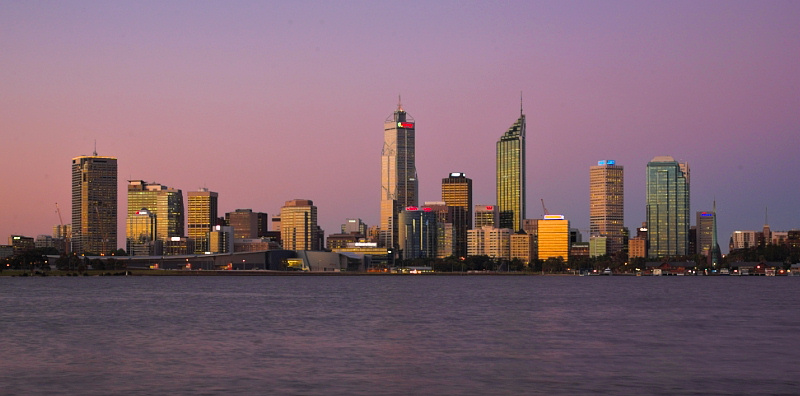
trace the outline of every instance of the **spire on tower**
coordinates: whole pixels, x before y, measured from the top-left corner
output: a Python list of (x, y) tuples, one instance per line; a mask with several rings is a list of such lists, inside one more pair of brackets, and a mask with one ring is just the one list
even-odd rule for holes
[(98, 155), (97, 152), (96, 138), (94, 141), (94, 147), (93, 156), (97, 156)]
[(522, 91), (520, 91), (520, 115), (522, 118), (523, 114), (523, 100)]
[(404, 111), (402, 107), (401, 99), (401, 95), (398, 95), (398, 107), (397, 111), (403, 112)]

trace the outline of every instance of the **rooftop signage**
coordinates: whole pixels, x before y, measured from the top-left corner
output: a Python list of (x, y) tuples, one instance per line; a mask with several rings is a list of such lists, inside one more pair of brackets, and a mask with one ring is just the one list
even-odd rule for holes
[(398, 122), (397, 125), (397, 127), (401, 128), (410, 129), (414, 129), (414, 123), (408, 122)]
[(566, 218), (562, 215), (544, 215), (544, 220), (563, 220)]
[(599, 166), (606, 165), (615, 165), (616, 160), (601, 160), (597, 162)]

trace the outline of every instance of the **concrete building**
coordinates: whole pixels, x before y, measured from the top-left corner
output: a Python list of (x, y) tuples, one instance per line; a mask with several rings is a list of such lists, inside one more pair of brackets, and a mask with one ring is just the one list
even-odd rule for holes
[(515, 233), (510, 236), (511, 252), (511, 259), (520, 259), (526, 266), (536, 258), (537, 251), (536, 250), (536, 240), (534, 235), (526, 233)]
[(235, 239), (251, 239), (264, 237), (267, 230), (265, 226), (268, 217), (266, 213), (254, 212), (250, 209), (237, 209), (233, 212), (229, 212), (225, 214), (225, 223), (229, 226), (233, 227)]
[(496, 187), (497, 205), (499, 209), (499, 228), (510, 228), (516, 232), (522, 229), (522, 222), (525, 217), (526, 193), (526, 146), (525, 137), (526, 127), (525, 116), (520, 107), (520, 117), (503, 135), (496, 143)]
[(20, 235), (10, 235), (8, 238), (8, 244), (13, 248), (13, 254), (19, 254), (28, 251), (32, 250), (36, 247), (34, 238)]
[(313, 250), (317, 251), (322, 250), (322, 245), (323, 239), (320, 235), (321, 231), (317, 222), (317, 208), (311, 200), (301, 199), (293, 199), (295, 200), (286, 201), (280, 212), (281, 239), (284, 250)]
[(758, 246), (758, 238), (757, 236), (758, 232), (754, 231), (747, 231), (737, 230), (732, 233), (729, 246), (730, 250), (744, 249), (751, 248)]
[(72, 158), (72, 252), (79, 254), (91, 253), (106, 254), (117, 249), (117, 210), (118, 206), (117, 179), (117, 159), (113, 157), (98, 156), (95, 152), (93, 156), (81, 156)]
[(499, 226), (499, 211), (497, 205), (476, 205), (475, 208), (474, 220), (474, 224), (473, 229), (479, 229), (485, 227), (492, 227), (494, 228)]
[(625, 243), (625, 238), (623, 234), (624, 222), (624, 168), (613, 160), (600, 160), (597, 165), (590, 167), (590, 237), (606, 237), (608, 242), (608, 253), (614, 254), (622, 251)]
[(197, 191), (192, 191), (187, 193), (188, 205), (188, 237), (194, 241), (195, 249), (195, 253), (202, 253), (210, 251), (209, 244), (209, 234), (214, 226), (218, 225), (218, 193), (213, 192), (206, 188), (202, 188)]
[(234, 233), (234, 228), (229, 226), (215, 225), (209, 233), (209, 248), (208, 252), (213, 253), (230, 253), (234, 252), (234, 244), (235, 240)]
[(475, 228), (468, 231), (468, 255), (473, 256), (484, 255), (498, 259), (511, 259), (511, 238), (513, 231), (507, 228), (502, 229), (485, 226), (480, 228)]
[(570, 222), (565, 219), (563, 215), (545, 215), (543, 219), (538, 221), (538, 257), (541, 261), (550, 258), (560, 258), (566, 261), (569, 259), (570, 245)]
[(367, 224), (363, 222), (361, 218), (347, 218), (345, 223), (341, 225), (341, 234), (351, 234), (360, 235), (366, 237), (368, 234), (368, 228)]
[(638, 237), (634, 237), (629, 240), (629, 259), (638, 258), (647, 258), (647, 242), (646, 238)]
[(609, 254), (609, 250), (608, 247), (610, 243), (608, 237), (598, 236), (591, 236), (589, 242), (589, 257), (598, 257), (603, 256)]
[(688, 164), (676, 162), (672, 156), (658, 156), (647, 164), (647, 187), (646, 202), (649, 245), (647, 254), (652, 258), (662, 258), (687, 255), (689, 247), (690, 207), (690, 177)]
[(405, 207), (418, 207), (418, 182), (415, 161), (415, 120), (407, 113), (399, 102), (397, 109), (384, 121), (384, 141), (381, 156), (381, 197), (380, 214), (381, 244), (386, 247), (398, 247), (398, 228), (397, 219), (398, 215)]

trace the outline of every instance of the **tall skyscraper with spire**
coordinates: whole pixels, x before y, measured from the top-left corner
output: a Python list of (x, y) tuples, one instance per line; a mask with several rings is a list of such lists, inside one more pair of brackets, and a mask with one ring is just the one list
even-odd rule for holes
[(400, 101), (396, 110), (384, 121), (384, 140), (381, 158), (381, 173), (380, 242), (385, 246), (391, 248), (397, 246), (398, 238), (397, 217), (400, 211), (409, 206), (418, 206), (418, 183), (415, 162), (415, 123), (413, 118), (407, 114)]
[(96, 150), (92, 156), (81, 156), (72, 158), (72, 251), (78, 254), (88, 253), (99, 254), (107, 254), (111, 251), (117, 249), (117, 159), (113, 157), (98, 156)]
[(499, 228), (509, 228), (515, 231), (522, 230), (522, 224), (525, 217), (526, 189), (525, 131), (526, 127), (525, 117), (521, 105), (519, 118), (503, 135), (496, 143), (496, 183), (497, 205), (499, 209)]
[(687, 163), (679, 163), (671, 156), (657, 156), (647, 164), (647, 178), (646, 211), (649, 243), (648, 256), (652, 258), (662, 258), (687, 255), (689, 250), (690, 206), (690, 183), (689, 167)]

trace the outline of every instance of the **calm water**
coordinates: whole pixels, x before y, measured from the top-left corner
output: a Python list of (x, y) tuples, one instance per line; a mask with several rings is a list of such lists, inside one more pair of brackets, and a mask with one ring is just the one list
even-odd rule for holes
[(585, 277), (399, 276), (309, 277), (98, 277), (0, 278), (0, 394), (87, 394), (91, 395), (212, 394), (372, 395), (455, 394), (631, 394), (798, 394), (800, 387), (800, 277)]

